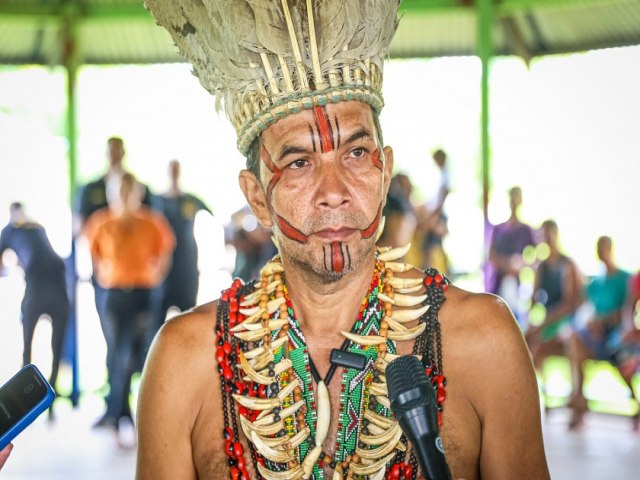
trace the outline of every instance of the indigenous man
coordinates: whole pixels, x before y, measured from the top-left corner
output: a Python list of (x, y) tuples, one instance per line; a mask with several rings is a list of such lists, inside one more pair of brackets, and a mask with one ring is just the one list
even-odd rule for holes
[(143, 375), (139, 407), (138, 479), (177, 479), (420, 478), (415, 456), (390, 411), (384, 369), (398, 355), (418, 354), (437, 392), (446, 456), (454, 478), (549, 479), (542, 442), (537, 387), (530, 357), (518, 328), (507, 307), (495, 296), (471, 294), (450, 286), (448, 280), (432, 269), (422, 272), (396, 260), (407, 251), (376, 248), (376, 232), (382, 229), (381, 213), (393, 166), (393, 150), (384, 146), (377, 118), (381, 105), (382, 60), (396, 26), (397, 0), (348, 1), (274, 1), (182, 2), (147, 0), (147, 5), (194, 65), (204, 86), (225, 99), (225, 108), (237, 130), (239, 150), (247, 155), (247, 169), (240, 172), (240, 185), (259, 222), (272, 229), (280, 253), (262, 269), (260, 281), (244, 285), (238, 280), (214, 302), (166, 322), (156, 338)]

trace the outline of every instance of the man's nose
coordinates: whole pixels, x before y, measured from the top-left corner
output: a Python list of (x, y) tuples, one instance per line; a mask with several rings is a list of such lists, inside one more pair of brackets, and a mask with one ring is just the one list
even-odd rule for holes
[(347, 173), (339, 162), (326, 162), (321, 166), (318, 172), (318, 177), (316, 181), (316, 191), (317, 205), (324, 208), (338, 208), (349, 204), (351, 200), (351, 196), (348, 183)]

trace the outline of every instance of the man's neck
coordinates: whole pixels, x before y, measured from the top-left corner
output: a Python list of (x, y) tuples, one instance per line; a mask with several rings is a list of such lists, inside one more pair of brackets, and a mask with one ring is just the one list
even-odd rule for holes
[[(340, 336), (340, 330), (349, 331), (356, 319), (362, 300), (367, 293), (371, 284), (374, 268), (374, 256), (372, 252), (370, 260), (366, 261), (355, 271), (349, 273), (339, 280), (331, 283), (322, 280), (319, 276), (302, 271), (290, 262), (283, 259), (283, 263), (285, 270), (287, 287), (297, 318), (304, 333), (308, 340), (312, 338), (316, 341), (323, 339), (335, 343), (335, 337)], [(340, 345), (331, 345), (337, 347)]]
[(173, 198), (178, 197), (183, 194), (180, 188), (177, 184), (171, 184), (169, 188), (164, 194), (164, 196), (168, 198)]
[(618, 271), (618, 267), (612, 262), (603, 262), (605, 266), (607, 275), (611, 275), (617, 272)]

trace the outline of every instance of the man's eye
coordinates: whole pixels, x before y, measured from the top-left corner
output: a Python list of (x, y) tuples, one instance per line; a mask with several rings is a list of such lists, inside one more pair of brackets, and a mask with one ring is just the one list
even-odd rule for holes
[(288, 166), (291, 168), (295, 169), (299, 169), (305, 167), (308, 163), (308, 161), (303, 159), (299, 159), (294, 161)]
[(351, 151), (351, 156), (356, 157), (354, 158), (359, 158), (364, 156), (366, 152), (366, 149), (364, 148), (357, 148)]

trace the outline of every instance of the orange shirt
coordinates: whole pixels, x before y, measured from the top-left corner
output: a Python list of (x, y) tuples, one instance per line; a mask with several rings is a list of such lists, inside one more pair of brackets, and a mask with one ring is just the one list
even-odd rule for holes
[(126, 217), (115, 216), (107, 207), (92, 214), (86, 225), (85, 233), (89, 241), (96, 277), (100, 285), (106, 288), (151, 288), (157, 286), (162, 280), (175, 245), (175, 237), (170, 225), (163, 216), (143, 206), (138, 211)]

